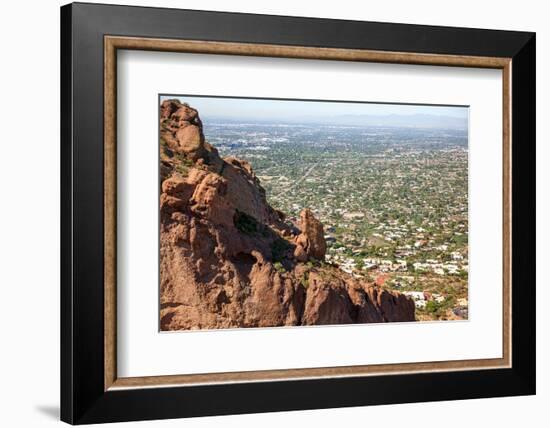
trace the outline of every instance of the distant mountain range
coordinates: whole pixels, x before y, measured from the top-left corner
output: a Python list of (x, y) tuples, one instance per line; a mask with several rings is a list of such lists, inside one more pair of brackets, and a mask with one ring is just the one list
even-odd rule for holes
[(225, 117), (221, 116), (213, 117), (204, 117), (208, 122), (243, 123), (264, 123), (311, 124), (334, 125), (336, 126), (397, 127), (428, 128), (468, 130), (468, 119), (464, 118), (449, 116), (443, 116), (424, 114), (400, 115), (393, 114), (387, 115), (349, 115), (339, 115), (328, 117), (315, 117), (307, 116), (287, 118), (261, 118)]
[(450, 116), (440, 116), (424, 114), (402, 115), (391, 115), (344, 115), (335, 117), (335, 122), (345, 125), (368, 126), (394, 126), (407, 127), (430, 128), (461, 129), (467, 129), (468, 125), (468, 119)]

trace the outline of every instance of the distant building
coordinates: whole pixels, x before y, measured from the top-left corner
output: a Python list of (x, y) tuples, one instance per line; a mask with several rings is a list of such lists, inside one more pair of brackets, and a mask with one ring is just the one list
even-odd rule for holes
[(356, 212), (347, 212), (343, 214), (343, 218), (347, 220), (351, 220), (362, 219), (366, 216), (365, 215), (363, 212), (354, 211)]

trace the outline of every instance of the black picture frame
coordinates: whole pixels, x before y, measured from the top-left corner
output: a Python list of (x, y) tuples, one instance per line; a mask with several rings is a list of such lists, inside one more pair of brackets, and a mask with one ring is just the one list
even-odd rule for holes
[[(340, 407), (535, 394), (535, 100), (535, 33), (260, 15), (75, 3), (61, 7), (61, 420), (77, 424)], [(503, 57), (512, 58), (512, 324), (512, 368), (354, 377), (117, 390), (104, 390), (104, 242), (104, 154), (103, 147), (104, 127), (104, 35), (325, 47), (436, 54)]]

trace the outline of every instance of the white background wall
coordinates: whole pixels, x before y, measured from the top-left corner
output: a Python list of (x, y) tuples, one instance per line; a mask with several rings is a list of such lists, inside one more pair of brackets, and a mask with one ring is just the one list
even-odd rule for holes
[[(59, 6), (64, 3), (56, 0), (4, 2), (0, 13), (1, 49), (0, 86), (0, 187), (2, 206), (0, 215), (0, 425), (8, 427), (38, 427), (58, 425), (59, 387), (59, 59)], [(537, 245), (538, 395), (534, 397), (507, 398), (355, 408), (148, 422), (140, 423), (141, 426), (225, 427), (342, 426), (348, 425), (390, 427), (404, 425), (411, 428), (438, 426), (466, 428), (488, 424), (501, 427), (544, 426), (548, 420), (545, 405), (550, 404), (550, 370), (545, 362), (549, 360), (549, 317), (545, 303), (550, 297), (547, 287), (550, 277), (544, 269), (550, 256), (549, 239), (550, 202), (548, 193), (550, 152), (548, 143), (549, 75), (550, 28), (547, 21), (550, 16), (543, 1), (464, 0), (460, 2), (389, 0), (382, 2), (362, 2), (355, 0), (278, 1), (214, 0), (187, 1), (165, 0), (126, 1), (126, 4), (333, 18), (537, 31), (537, 156), (538, 187), (537, 192)]]

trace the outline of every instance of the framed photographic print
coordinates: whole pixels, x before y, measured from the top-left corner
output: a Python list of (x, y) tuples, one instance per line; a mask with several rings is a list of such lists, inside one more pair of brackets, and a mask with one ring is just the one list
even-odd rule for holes
[(61, 420), (75, 424), (535, 394), (535, 37), (533, 33), (75, 3), (61, 8), (62, 165)]

